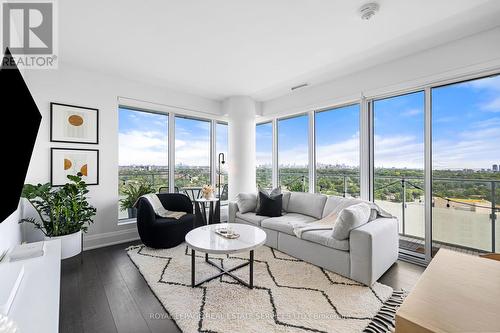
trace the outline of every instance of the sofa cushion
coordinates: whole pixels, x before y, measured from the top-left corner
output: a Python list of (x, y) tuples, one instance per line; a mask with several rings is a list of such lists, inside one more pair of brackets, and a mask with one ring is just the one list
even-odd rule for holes
[(322, 215), (322, 217), (325, 217), (333, 213), (339, 215), (340, 211), (345, 208), (359, 203), (364, 202), (363, 200), (354, 198), (346, 198), (338, 196), (329, 196), (326, 201)]
[(237, 200), (236, 200), (239, 212), (244, 213), (242, 214), (249, 212), (254, 212), (256, 208), (257, 204), (257, 195), (254, 193), (239, 193), (237, 196)]
[(319, 194), (296, 192), (291, 192), (289, 202), (287, 208), (287, 212), (301, 214), (311, 216), (317, 219), (322, 218), (324, 208), (327, 198), (325, 195)]
[(245, 221), (246, 222), (251, 223), (257, 226), (260, 226), (262, 221), (265, 219), (269, 218), (270, 217), (263, 216), (259, 216), (254, 212), (250, 212), (242, 214), (241, 212), (237, 212), (236, 215), (236, 217)]
[(260, 211), (260, 205), (261, 199), (260, 201), (259, 193), (262, 192), (271, 197), (278, 195), (282, 193), (281, 188), (281, 186), (278, 187), (273, 189), (263, 189), (259, 187), (258, 186), (257, 199), (257, 205), (255, 211), (258, 212)]
[(292, 235), (296, 236), (293, 231), (295, 225), (308, 223), (316, 221), (316, 219), (310, 216), (300, 214), (296, 213), (289, 213), (280, 217), (266, 218), (261, 222), (261, 226), (270, 229), (286, 233)]
[(332, 230), (315, 230), (313, 231), (307, 231), (303, 233), (301, 238), (309, 241), (329, 247), (339, 250), (345, 251), (349, 251), (349, 239), (343, 240), (338, 240), (332, 237)]
[(283, 195), (282, 200), (282, 205), (283, 211), (287, 212), (288, 210), (288, 206), (291, 194), (291, 192), (282, 192)]
[(367, 203), (363, 202), (362, 203), (356, 204), (343, 209), (338, 216), (336, 223), (335, 223), (332, 235), (335, 239), (339, 240), (343, 240), (348, 239), (351, 231), (352, 230), (361, 226), (365, 224), (369, 221), (371, 213), (371, 207)]
[(261, 191), (259, 191), (258, 196), (258, 208), (256, 211), (257, 215), (264, 216), (273, 217), (277, 217), (282, 216), (282, 195), (281, 193), (274, 195)]

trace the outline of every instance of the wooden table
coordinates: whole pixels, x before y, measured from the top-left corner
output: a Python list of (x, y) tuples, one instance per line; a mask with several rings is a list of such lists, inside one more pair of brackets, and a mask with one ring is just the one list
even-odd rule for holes
[(500, 261), (477, 257), (444, 249), (440, 249), (398, 311), (396, 317), (396, 333), (425, 332), (500, 332)]

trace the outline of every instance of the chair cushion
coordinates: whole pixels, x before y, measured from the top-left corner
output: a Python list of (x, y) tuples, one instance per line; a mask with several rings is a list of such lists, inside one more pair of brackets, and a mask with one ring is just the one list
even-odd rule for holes
[(242, 214), (249, 212), (254, 212), (256, 208), (257, 204), (257, 195), (254, 193), (239, 193), (237, 196), (237, 204), (239, 212), (244, 213)]
[(293, 213), (297, 213), (314, 217), (314, 218), (318, 219), (322, 218), (324, 208), (327, 198), (324, 194), (319, 194), (296, 192), (291, 192), (290, 198), (287, 207), (287, 212)]
[(296, 213), (289, 213), (280, 217), (266, 218), (261, 222), (261, 226), (270, 229), (278, 231), (289, 234), (295, 236), (293, 231), (294, 225), (313, 222), (317, 220), (310, 216), (300, 214)]
[(302, 233), (302, 239), (319, 244), (332, 248), (339, 250), (345, 251), (349, 251), (349, 239), (343, 240), (338, 240), (332, 237), (332, 230), (315, 230), (313, 231), (307, 231)]
[(336, 223), (335, 223), (332, 235), (335, 239), (339, 240), (343, 240), (348, 239), (351, 231), (352, 230), (361, 226), (369, 222), (370, 217), (371, 213), (371, 207), (367, 203), (363, 202), (362, 203), (356, 204), (343, 209), (338, 216)]
[(262, 221), (265, 219), (267, 219), (270, 217), (263, 216), (259, 216), (254, 212), (250, 212), (243, 214), (241, 212), (237, 212), (236, 215), (236, 217), (245, 221), (253, 224), (257, 226), (260, 226)]

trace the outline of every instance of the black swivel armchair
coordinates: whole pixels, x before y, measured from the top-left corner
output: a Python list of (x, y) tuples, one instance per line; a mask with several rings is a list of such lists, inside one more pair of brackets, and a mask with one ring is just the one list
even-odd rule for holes
[(182, 211), (188, 213), (178, 219), (163, 218), (156, 215), (148, 200), (144, 198), (140, 198), (137, 204), (137, 227), (142, 242), (147, 246), (153, 248), (169, 248), (177, 246), (183, 242), (187, 233), (195, 227), (195, 216), (193, 213), (193, 206), (189, 197), (183, 194), (175, 193), (159, 193), (158, 196), (165, 209), (173, 211)]

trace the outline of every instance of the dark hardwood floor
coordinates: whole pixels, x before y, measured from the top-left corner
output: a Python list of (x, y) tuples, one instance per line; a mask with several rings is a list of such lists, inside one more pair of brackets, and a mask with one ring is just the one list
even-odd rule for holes
[[(167, 333), (180, 331), (172, 320), (168, 319), (165, 311), (137, 269), (127, 256), (125, 248), (140, 242), (132, 242), (83, 252), (83, 263), (79, 256), (64, 260), (61, 269), (60, 333), (81, 332), (97, 332), (101, 333), (116, 332), (128, 332), (132, 333), (153, 332)], [(396, 289), (404, 288), (409, 291), (425, 268), (405, 262), (397, 261), (382, 277), (379, 281)]]

